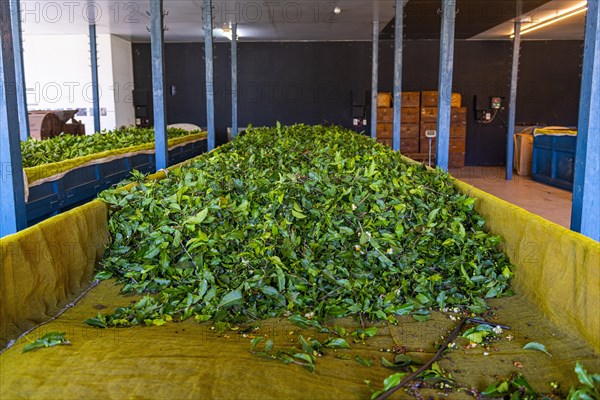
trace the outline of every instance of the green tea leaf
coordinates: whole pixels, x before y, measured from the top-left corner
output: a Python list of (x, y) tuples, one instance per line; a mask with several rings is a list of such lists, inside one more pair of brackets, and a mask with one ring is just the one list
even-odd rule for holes
[(384, 379), (383, 384), (384, 382), (384, 386), (383, 390), (384, 392), (400, 384), (400, 383), (402, 379), (406, 374), (407, 373), (396, 373), (391, 375)]
[(360, 364), (367, 367), (371, 367), (372, 365), (372, 359), (370, 358), (366, 359), (361, 357), (358, 355), (355, 356), (355, 361), (356, 361)]
[(58, 345), (70, 345), (70, 343), (65, 337), (65, 332), (49, 332), (41, 338), (34, 341), (26, 345), (23, 349), (22, 353), (24, 353), (42, 348), (52, 347)]
[(595, 387), (594, 382), (592, 378), (578, 361), (576, 364), (575, 371), (579, 380), (581, 384), (585, 385), (593, 389)]
[(342, 338), (332, 338), (325, 342), (325, 346), (330, 348), (341, 349), (346, 349), (350, 348), (349, 344)]
[(311, 364), (313, 363), (313, 360), (311, 356), (307, 354), (303, 353), (297, 353), (292, 356), (294, 357), (307, 362)]
[(235, 290), (231, 292), (230, 292), (224, 296), (218, 306), (219, 308), (224, 307), (229, 307), (238, 304), (240, 304), (242, 300), (242, 294), (239, 290)]
[(106, 325), (105, 318), (98, 314), (98, 317), (94, 318), (86, 319), (84, 323), (90, 326), (98, 328), (104, 328), (108, 327)]
[(544, 345), (536, 342), (530, 342), (525, 345), (524, 345), (523, 349), (530, 349), (539, 351), (543, 352), (549, 356), (551, 356), (551, 354), (549, 353)]
[(264, 350), (268, 352), (272, 350), (274, 346), (274, 341), (271, 339), (267, 339), (264, 346)]

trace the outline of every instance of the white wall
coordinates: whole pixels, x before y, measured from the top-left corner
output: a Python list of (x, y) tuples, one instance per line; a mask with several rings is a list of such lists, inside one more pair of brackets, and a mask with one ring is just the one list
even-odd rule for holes
[[(24, 35), (24, 59), (28, 106), (29, 110), (50, 109), (86, 109), (88, 116), (75, 117), (86, 125), (86, 134), (92, 134), (94, 128), (92, 110), (93, 104), (91, 84), (91, 64), (89, 48), (89, 39), (87, 35)], [(133, 115), (134, 111), (130, 93), (133, 87), (133, 69), (130, 43), (122, 39), (105, 35), (97, 35), (100, 101), (101, 115), (101, 128), (109, 130), (124, 125), (132, 125), (134, 121)]]
[(134, 88), (132, 49), (131, 43), (117, 36), (111, 35), (113, 88), (114, 86), (115, 120), (116, 127), (127, 126), (135, 125), (135, 114), (133, 104), (132, 92)]

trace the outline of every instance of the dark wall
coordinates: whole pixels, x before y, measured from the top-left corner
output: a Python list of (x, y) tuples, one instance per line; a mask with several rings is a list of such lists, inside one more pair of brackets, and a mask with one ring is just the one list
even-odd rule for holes
[[(284, 123), (331, 123), (352, 127), (352, 95), (360, 101), (370, 89), (371, 45), (365, 42), (251, 43), (241, 42), (239, 46), (239, 125), (272, 125), (278, 120)], [(523, 42), (517, 106), (517, 123), (576, 125), (579, 97), (582, 41), (529, 41)], [(501, 165), (505, 162), (506, 111), (501, 112), (493, 123), (486, 125), (475, 122), (474, 97), (487, 100), (490, 96), (502, 96), (508, 99), (512, 44), (507, 41), (456, 41), (455, 49), (454, 91), (463, 94), (463, 106), (468, 107), (467, 165)], [(199, 43), (166, 44), (167, 106), (169, 123), (189, 122), (206, 127), (203, 45)], [(404, 42), (403, 91), (437, 90), (439, 54), (439, 41), (420, 40)], [(216, 43), (215, 48), (215, 99), (217, 143), (226, 141), (226, 129), (230, 124), (230, 49), (228, 43)], [(150, 50), (149, 44), (135, 44), (133, 48), (135, 88), (151, 89)], [(380, 68), (379, 87), (381, 91), (391, 91), (393, 72), (393, 41), (382, 41), (380, 45)], [(175, 94), (171, 95), (171, 86), (175, 86)]]
[[(370, 46), (360, 43), (311, 42), (307, 43), (241, 43), (238, 48), (238, 93), (239, 97), (238, 118), (240, 127), (251, 123), (255, 126), (272, 125), (277, 121), (287, 124), (299, 122), (310, 124), (330, 123), (352, 128), (352, 96), (353, 90), (363, 103), (370, 86)], [(206, 108), (204, 78), (204, 50), (202, 42), (185, 44), (167, 44), (165, 49), (168, 123), (189, 122), (206, 127)], [(226, 129), (231, 123), (230, 44), (217, 43), (214, 48), (215, 116), (218, 144), (226, 141)], [(150, 50), (149, 44), (133, 44), (135, 89), (151, 89)], [(173, 84), (176, 89), (175, 95), (170, 94)]]

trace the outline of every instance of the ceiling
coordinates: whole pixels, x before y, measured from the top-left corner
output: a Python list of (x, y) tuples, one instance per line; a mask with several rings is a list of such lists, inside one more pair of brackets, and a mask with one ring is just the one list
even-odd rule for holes
[[(527, 33), (522, 36), (524, 40), (583, 40), (585, 28), (586, 13), (584, 12), (546, 27)], [(521, 19), (526, 21), (522, 23), (522, 30), (525, 30), (532, 25), (557, 16), (562, 11), (585, 5), (585, 0), (553, 0), (529, 12), (525, 12)], [(475, 40), (484, 40), (507, 39), (514, 31), (514, 25), (513, 21), (507, 21), (481, 33), (471, 38)]]
[[(241, 41), (356, 41), (371, 40), (373, 19), (378, 19), (382, 26), (382, 39), (393, 39), (395, 9), (393, 0), (277, 0), (269, 1), (213, 0), (215, 36), (216, 41), (228, 41), (220, 28), (228, 26), (231, 21), (238, 21), (238, 33)], [(24, 35), (87, 34), (91, 16), (96, 15), (97, 33), (102, 34), (110, 33), (134, 42), (148, 42), (150, 19), (147, 13), (149, 0), (85, 0), (80, 2), (58, 1), (21, 0), (23, 28)], [(457, 0), (456, 39), (508, 40), (516, 12), (516, 0)], [(169, 42), (202, 41), (204, 36), (202, 26), (203, 0), (164, 0), (166, 33), (165, 40)], [(439, 39), (441, 0), (405, 0), (405, 39)], [(527, 35), (523, 39), (582, 39), (584, 30), (585, 13)], [(523, 0), (523, 14), (533, 20), (545, 17), (581, 0)], [(338, 14), (333, 12), (336, 6), (342, 11)]]
[[(260, 41), (345, 40), (349, 41), (368, 40), (372, 37), (372, 22), (376, 16), (387, 24), (394, 16), (394, 0), (296, 0), (265, 1), (213, 0), (213, 23), (216, 40), (227, 40), (219, 29), (237, 19), (238, 25), (238, 35), (244, 41)], [(70, 7), (41, 5), (39, 0), (23, 0), (22, 15), (24, 34), (83, 34), (88, 32), (87, 12), (96, 12), (97, 32), (114, 34), (132, 41), (149, 41), (149, 32), (150, 18), (147, 13), (149, 0), (99, 0), (84, 2), (63, 2), (77, 4)], [(163, 21), (168, 29), (165, 33), (165, 41), (198, 41), (203, 39), (203, 0), (164, 0), (164, 10), (168, 13)], [(333, 12), (336, 5), (342, 10), (338, 15)], [(37, 6), (37, 13), (24, 10), (35, 10)], [(57, 5), (62, 2), (47, 2)]]
[[(456, 39), (468, 39), (480, 33), (516, 17), (516, 0), (456, 0), (456, 22), (455, 35)], [(406, 5), (405, 12), (404, 29), (405, 39), (438, 39), (440, 34), (441, 20), (438, 11), (441, 7), (441, 0), (410, 0)], [(528, 12), (550, 1), (548, 0), (523, 0), (523, 12)], [(382, 31), (382, 38), (393, 38), (395, 26), (394, 20)]]

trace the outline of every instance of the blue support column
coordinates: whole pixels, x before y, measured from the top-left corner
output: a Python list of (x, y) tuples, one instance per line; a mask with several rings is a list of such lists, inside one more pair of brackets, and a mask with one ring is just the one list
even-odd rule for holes
[(518, 80), (521, 36), (521, 20), (520, 20), (522, 12), (521, 0), (518, 0), (517, 5), (517, 15), (514, 24), (514, 28), (513, 51), (510, 86), (509, 105), (509, 112), (507, 124), (507, 145), (506, 152), (507, 156), (506, 163), (506, 180), (512, 180), (513, 174), (514, 152), (514, 139), (516, 116), (516, 107)]
[(232, 25), (231, 57), (231, 88), (232, 116), (232, 137), (235, 138), (238, 132), (238, 95), (237, 88), (238, 90), (237, 53), (237, 23), (233, 22)]
[(372, 57), (372, 76), (371, 81), (372, 85), (371, 90), (371, 119), (370, 123), (371, 127), (371, 138), (376, 139), (377, 133), (377, 116), (378, 84), (379, 56), (379, 21), (373, 21)]
[(402, 84), (402, 64), (403, 42), (404, 3), (404, 0), (395, 0), (395, 35), (394, 40), (395, 44), (394, 63), (394, 91), (393, 96), (394, 100), (393, 121), (393, 150), (400, 151), (401, 114)]
[(165, 85), (164, 39), (163, 20), (164, 22), (163, 5), (163, 0), (149, 0), (150, 6), (150, 10), (151, 26), (150, 30), (151, 36), (151, 53), (152, 75), (154, 124), (155, 137), (156, 170), (168, 168), (168, 154), (166, 120)]
[(26, 92), (26, 86), (23, 55), (23, 46), (21, 22), (20, 4), (19, 0), (10, 0), (11, 23), (12, 35), (14, 39), (13, 43), (15, 64), (15, 71), (17, 95), (20, 139), (25, 142), (30, 136)]
[(571, 228), (595, 240), (600, 241), (600, 103), (600, 14), (598, 1), (588, 1), (584, 50), (584, 54), (577, 142), (571, 223)]
[(454, 42), (455, 30), (456, 0), (442, 0), (440, 54), (438, 100), (438, 111), (436, 149), (436, 165), (440, 168), (446, 171), (448, 170), (449, 146), (451, 115), (451, 105), (453, 74)]
[(15, 233), (27, 226), (24, 193), (24, 184), (19, 129), (18, 103), (16, 86), (15, 63), (13, 42), (18, 40), (11, 30), (11, 9), (3, 4), (0, 7), (0, 141), (0, 237)]
[(93, 106), (94, 126), (94, 133), (101, 131), (100, 116), (99, 84), (98, 75), (98, 66), (97, 43), (96, 27), (95, 23), (90, 23), (89, 26), (90, 53), (91, 61), (91, 66)]
[(206, 87), (207, 113), (207, 122), (208, 134), (207, 141), (208, 151), (212, 151), (215, 147), (215, 134), (214, 111), (214, 83), (213, 62), (212, 11), (212, 0), (204, 0), (204, 34), (205, 56)]

